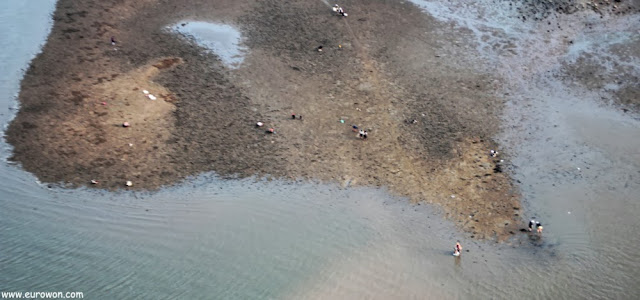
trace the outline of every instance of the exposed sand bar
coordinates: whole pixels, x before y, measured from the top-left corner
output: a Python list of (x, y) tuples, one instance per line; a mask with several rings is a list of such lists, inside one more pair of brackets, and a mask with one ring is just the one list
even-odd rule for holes
[[(45, 182), (111, 189), (125, 188), (125, 181), (132, 181), (132, 189), (155, 189), (210, 170), (226, 177), (269, 176), (292, 180), (321, 180), (345, 185), (385, 186), (392, 192), (417, 202), (438, 203), (450, 218), (475, 237), (508, 237), (521, 223), (519, 200), (508, 173), (508, 152), (492, 158), (488, 150), (501, 148), (491, 139), (498, 132), (504, 100), (494, 92), (502, 83), (475, 53), (474, 32), (436, 20), (411, 3), (358, 1), (349, 2), (349, 18), (338, 17), (321, 1), (153, 1), (80, 1), (60, 0), (57, 5), (52, 32), (43, 52), (34, 60), (23, 81), (20, 95), (21, 109), (7, 132), (7, 140), (15, 147), (12, 159)], [(240, 54), (226, 49), (228, 56), (198, 46), (198, 41), (206, 40), (195, 26), (204, 22), (237, 28), (243, 37), (228, 37), (245, 50)], [(368, 130), (369, 138), (365, 141), (357, 138), (352, 125)], [(276, 134), (266, 134), (264, 128), (254, 128), (257, 120), (276, 130)], [(193, 36), (196, 44), (175, 33), (175, 26)], [(303, 119), (291, 120), (291, 114), (302, 115)], [(158, 99), (151, 101), (145, 90)]]

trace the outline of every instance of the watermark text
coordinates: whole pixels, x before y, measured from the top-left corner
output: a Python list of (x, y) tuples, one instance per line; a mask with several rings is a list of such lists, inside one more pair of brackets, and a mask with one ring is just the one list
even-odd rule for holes
[(30, 292), (8, 292), (2, 291), (0, 294), (2, 297), (2, 299), (83, 299), (84, 297), (83, 292), (39, 292), (41, 291), (34, 292), (28, 291)]

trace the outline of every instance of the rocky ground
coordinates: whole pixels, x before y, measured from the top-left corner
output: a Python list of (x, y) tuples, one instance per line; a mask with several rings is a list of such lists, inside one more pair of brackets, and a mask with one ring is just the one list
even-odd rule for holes
[[(145, 0), (80, 1), (58, 0), (51, 37), (24, 77), (20, 95), (21, 109), (7, 131), (7, 139), (14, 147), (13, 159), (45, 182), (110, 189), (126, 188), (124, 183), (132, 180), (132, 189), (155, 189), (210, 170), (226, 178), (254, 176), (294, 180), (317, 180), (349, 186), (359, 185), (382, 186), (417, 203), (438, 203), (448, 216), (474, 237), (503, 239), (514, 233), (520, 224), (518, 193), (505, 170), (507, 156), (491, 157), (488, 150), (500, 148), (491, 139), (498, 129), (503, 100), (493, 95), (498, 79), (462, 59), (458, 52), (471, 47), (461, 38), (470, 33), (435, 21), (411, 4), (397, 1), (348, 1), (349, 18), (338, 17), (324, 1)], [(201, 20), (233, 24), (242, 30), (249, 51), (241, 68), (229, 69), (215, 56), (169, 32), (165, 27), (186, 20)], [(549, 5), (544, 1), (525, 1), (535, 12), (523, 12), (523, 16), (537, 16), (539, 12), (572, 11), (556, 1)], [(362, 126), (371, 132), (366, 142), (355, 137), (350, 125)], [(267, 134), (253, 125), (259, 120), (276, 129), (276, 134)], [(155, 102), (144, 97), (143, 89), (159, 96)], [(291, 120), (292, 113), (304, 116), (302, 120)], [(610, 10), (624, 11), (626, 6), (621, 5)], [(113, 35), (118, 44), (109, 43)]]

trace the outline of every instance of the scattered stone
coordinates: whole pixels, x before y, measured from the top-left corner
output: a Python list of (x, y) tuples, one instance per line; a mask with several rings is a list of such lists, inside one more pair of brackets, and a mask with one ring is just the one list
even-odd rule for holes
[(129, 122), (125, 122), (121, 125), (124, 127), (130, 127), (130, 123)]
[(126, 181), (126, 185), (127, 187), (131, 187), (133, 185), (132, 181)]

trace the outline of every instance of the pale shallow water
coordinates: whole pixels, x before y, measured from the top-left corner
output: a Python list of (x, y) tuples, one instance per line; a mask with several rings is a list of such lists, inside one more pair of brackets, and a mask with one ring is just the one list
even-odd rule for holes
[(242, 36), (239, 30), (230, 25), (199, 21), (182, 21), (175, 25), (168, 27), (173, 31), (178, 33), (188, 38), (193, 42), (200, 46), (213, 52), (221, 59), (224, 64), (231, 68), (238, 68), (243, 61), (246, 50), (242, 45)]
[[(383, 189), (342, 189), (332, 185), (247, 180), (224, 181), (208, 174), (156, 193), (110, 193), (83, 189), (67, 190), (40, 185), (33, 176), (8, 163), (0, 162), (0, 291), (83, 291), (86, 299), (173, 299), (177, 298), (272, 299), (370, 298), (375, 299), (476, 298), (541, 298), (564, 299), (604, 298), (635, 299), (639, 293), (640, 257), (635, 247), (640, 244), (639, 224), (640, 166), (640, 125), (638, 119), (598, 102), (603, 95), (568, 86), (544, 74), (578, 54), (549, 37), (527, 34), (530, 25), (511, 25), (505, 15), (474, 10), (478, 5), (458, 6), (443, 0), (438, 17), (461, 26), (477, 26), (472, 32), (490, 37), (476, 40), (487, 44), (476, 49), (499, 74), (513, 83), (500, 92), (510, 93), (504, 130), (499, 136), (512, 156), (512, 170), (524, 194), (527, 215), (537, 215), (545, 224), (545, 238), (518, 248), (464, 239), (433, 207), (408, 205), (405, 199), (392, 198)], [(0, 70), (0, 115), (3, 125), (10, 119), (22, 72), (48, 33), (54, 1), (10, 1), (0, 11)], [(595, 38), (607, 40), (607, 29), (620, 31), (609, 44), (626, 43), (624, 32), (635, 28), (622, 21), (605, 24), (593, 32), (574, 31), (578, 42)], [(607, 43), (579, 42), (581, 52), (607, 52)], [(493, 43), (514, 42), (520, 56), (507, 56)], [(456, 240), (460, 240), (467, 251), (458, 260), (449, 253)], [(554, 47), (531, 47), (547, 38)], [(1, 143), (3, 158), (10, 154), (7, 144)], [(537, 68), (521, 76), (517, 68)], [(633, 64), (634, 58), (619, 58)]]
[[(546, 22), (530, 23), (512, 18), (491, 1), (478, 1), (473, 4), (461, 5), (447, 1), (413, 1), (440, 20), (456, 23), (462, 27), (471, 29), (478, 38), (478, 53), (492, 71), (504, 78), (505, 85), (496, 93), (508, 99), (503, 131), (498, 137), (513, 160), (512, 170), (523, 194), (527, 216), (537, 216), (545, 225), (545, 241), (556, 245), (564, 257), (562, 261), (570, 262), (568, 278), (577, 277), (566, 282), (566, 296), (578, 298), (636, 298), (639, 293), (640, 255), (636, 248), (640, 243), (640, 217), (640, 118), (636, 115), (624, 112), (616, 107), (607, 105), (612, 99), (611, 89), (588, 91), (579, 84), (558, 80), (562, 72), (561, 66), (574, 64), (579, 57), (586, 55), (602, 68), (604, 74), (624, 73), (640, 76), (640, 58), (629, 51), (612, 51), (612, 47), (634, 44), (639, 37), (640, 15), (632, 15), (613, 19), (600, 17), (592, 12), (578, 13), (559, 20), (553, 17)], [(563, 267), (554, 269), (549, 275), (563, 274)], [(545, 295), (556, 298), (557, 290)], [(617, 87), (617, 82), (613, 81), (607, 85)], [(540, 281), (542, 288), (548, 283)]]

